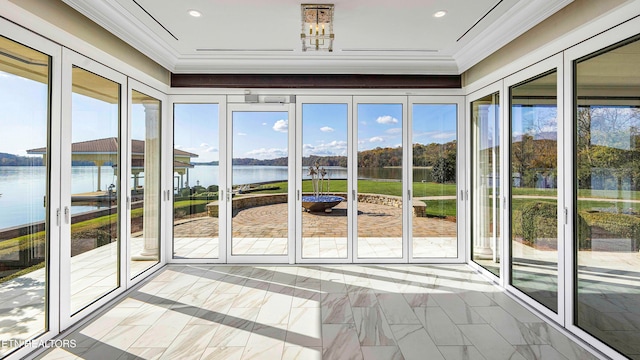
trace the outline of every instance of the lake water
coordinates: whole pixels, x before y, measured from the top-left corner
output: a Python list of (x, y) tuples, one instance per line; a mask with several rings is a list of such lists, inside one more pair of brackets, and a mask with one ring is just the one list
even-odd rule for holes
[[(24, 166), (0, 166), (0, 229), (44, 220), (45, 212), (44, 203), (46, 191), (46, 168), (41, 166), (32, 167)], [(286, 181), (288, 176), (287, 167), (281, 166), (233, 166), (233, 184), (244, 184), (274, 181)], [(72, 167), (71, 194), (91, 192), (97, 190), (97, 167), (88, 166)], [(198, 184), (206, 187), (218, 184), (219, 166), (208, 166), (200, 165), (190, 169), (188, 177), (183, 175), (182, 181), (193, 186)], [(359, 169), (359, 178), (388, 179), (401, 179), (401, 168), (377, 168), (375, 169)], [(100, 169), (102, 174), (101, 183), (102, 190), (106, 190), (109, 185), (118, 182), (113, 169), (109, 166), (105, 166)], [(347, 179), (347, 169), (340, 167), (327, 167), (330, 179)], [(414, 181), (431, 181), (430, 171), (426, 172), (422, 169), (414, 169)], [(71, 213), (75, 214), (99, 208), (96, 206), (72, 206)], [(180, 176), (175, 175), (174, 184), (177, 188), (180, 183)], [(309, 179), (308, 172), (305, 167), (304, 178)], [(144, 179), (140, 179), (139, 184), (144, 185)]]

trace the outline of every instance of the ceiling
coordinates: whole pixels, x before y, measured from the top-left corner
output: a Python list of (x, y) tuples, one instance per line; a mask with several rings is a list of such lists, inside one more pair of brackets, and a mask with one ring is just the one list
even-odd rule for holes
[[(342, 74), (459, 74), (573, 1), (566, 0), (335, 0), (334, 31), (335, 35), (334, 52), (302, 51), (300, 35), (302, 29), (300, 1), (286, 0), (63, 0), (63, 1), (174, 73), (273, 73), (304, 74), (317, 73)], [(195, 19), (187, 13), (194, 8), (203, 15)], [(437, 18), (432, 15), (439, 10), (448, 11), (445, 17)]]

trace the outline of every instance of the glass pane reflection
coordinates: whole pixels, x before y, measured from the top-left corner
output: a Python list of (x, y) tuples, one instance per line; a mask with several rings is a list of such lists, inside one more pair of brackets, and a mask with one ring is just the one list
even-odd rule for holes
[(558, 138), (557, 107), (557, 72), (553, 71), (512, 87), (510, 91), (511, 141), (510, 151), (511, 175), (511, 284), (555, 312), (558, 308), (558, 250), (557, 191), (557, 142)]

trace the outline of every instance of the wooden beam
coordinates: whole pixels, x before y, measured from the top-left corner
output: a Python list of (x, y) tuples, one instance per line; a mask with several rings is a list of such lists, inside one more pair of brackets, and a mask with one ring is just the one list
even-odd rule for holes
[(461, 75), (385, 75), (363, 74), (171, 74), (171, 87), (211, 88), (306, 88), (329, 89), (428, 89), (461, 88)]

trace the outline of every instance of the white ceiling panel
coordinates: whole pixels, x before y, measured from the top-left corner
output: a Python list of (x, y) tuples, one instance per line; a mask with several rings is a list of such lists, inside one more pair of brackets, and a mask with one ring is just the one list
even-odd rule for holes
[[(369, 73), (392, 74), (458, 74), (568, 4), (573, 0), (338, 0), (331, 2), (335, 5), (334, 26), (335, 39), (333, 52), (302, 51), (300, 37), (302, 28), (300, 2), (289, 0), (111, 0), (62, 0), (175, 73)], [(447, 15), (441, 18), (432, 17), (437, 10), (447, 10)], [(194, 8), (203, 15), (196, 19), (187, 13)]]

